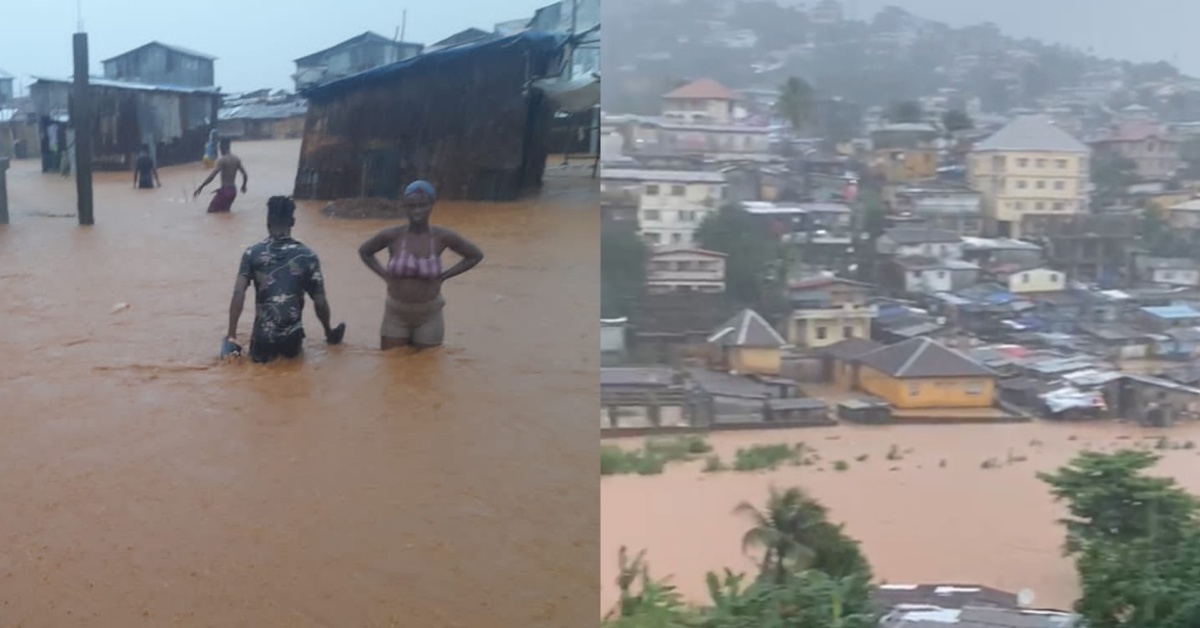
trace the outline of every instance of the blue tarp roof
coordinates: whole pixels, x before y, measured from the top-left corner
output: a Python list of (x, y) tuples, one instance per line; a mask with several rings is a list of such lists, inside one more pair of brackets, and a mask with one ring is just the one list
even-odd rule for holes
[(1177, 319), (1200, 318), (1200, 312), (1188, 305), (1177, 304), (1175, 305), (1152, 307), (1145, 307), (1139, 308), (1144, 312), (1163, 319)]
[(556, 53), (568, 40), (565, 34), (547, 32), (527, 31), (510, 36), (434, 51), (391, 64), (375, 68), (353, 75), (302, 90), (301, 94), (307, 98), (318, 101), (331, 99), (356, 90), (364, 86), (395, 77), (409, 71), (475, 54), (482, 54), (512, 46), (521, 46), (535, 55), (546, 56)]

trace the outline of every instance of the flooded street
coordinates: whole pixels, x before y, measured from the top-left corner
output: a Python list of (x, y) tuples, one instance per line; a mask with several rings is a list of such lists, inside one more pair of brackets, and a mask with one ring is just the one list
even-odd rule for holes
[[(738, 448), (759, 444), (805, 442), (821, 456), (820, 465), (757, 473), (702, 473), (703, 462), (671, 464), (662, 476), (614, 476), (601, 479), (601, 613), (616, 601), (617, 548), (646, 549), (652, 575), (668, 576), (691, 601), (706, 602), (704, 572), (728, 567), (753, 573), (754, 565), (741, 551), (741, 540), (750, 523), (731, 512), (743, 499), (762, 507), (772, 484), (781, 487), (800, 486), (829, 507), (832, 520), (844, 522), (850, 535), (861, 541), (878, 579), (895, 583), (940, 582), (982, 583), (1015, 592), (1027, 587), (1036, 593), (1035, 605), (1068, 609), (1078, 592), (1072, 563), (1060, 554), (1064, 531), (1056, 521), (1065, 514), (1034, 474), (1058, 468), (1083, 449), (1107, 451), (1136, 446), (1155, 448), (1158, 436), (1166, 436), (1179, 447), (1191, 440), (1200, 445), (1200, 425), (1157, 431), (1122, 425), (1066, 425), (1035, 423), (1018, 425), (840, 427), (714, 435), (709, 441), (727, 462)], [(1165, 449), (1157, 473), (1175, 477), (1187, 489), (1200, 495), (1200, 449)], [(899, 460), (886, 459), (893, 444), (901, 452)], [(847, 471), (833, 471), (834, 461), (848, 462)], [(1000, 468), (980, 468), (990, 458), (999, 462)], [(638, 447), (641, 440), (626, 440), (622, 446)]]
[[(217, 363), (240, 252), (265, 235), (265, 200), (273, 194), (291, 194), (299, 142), (234, 143), (250, 174), (249, 195), (238, 197), (232, 216), (206, 215), (209, 193), (191, 201), (191, 192), (207, 173), (198, 164), (162, 170), (162, 189), (135, 192), (128, 172), (96, 176), (96, 226), (82, 229), (74, 222), (74, 181), (40, 173), (36, 161), (17, 162), (8, 176), (13, 225), (0, 228), (0, 544), (0, 626), (564, 626), (593, 611), (597, 554), (596, 471), (593, 415), (597, 396), (598, 222), (594, 196), (558, 183), (537, 200), (507, 205), (438, 204), (431, 219), (476, 241), (488, 256), (480, 267), (446, 284), (446, 347), (417, 355), (377, 352), (385, 288), (358, 260), (357, 245), (388, 222), (323, 219), (319, 203), (301, 204), (294, 235), (321, 255), (334, 322), (347, 322), (346, 343), (327, 348), (309, 302), (305, 361), (260, 367)], [(239, 330), (245, 341), (254, 315), (251, 292)]]

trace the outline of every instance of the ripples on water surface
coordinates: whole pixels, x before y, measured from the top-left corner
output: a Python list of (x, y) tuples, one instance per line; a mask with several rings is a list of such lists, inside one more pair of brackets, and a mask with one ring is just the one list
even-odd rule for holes
[[(483, 265), (447, 285), (447, 347), (415, 356), (376, 352), (385, 289), (357, 258), (357, 245), (387, 222), (325, 220), (315, 204), (301, 204), (294, 235), (321, 255), (334, 317), (349, 324), (344, 346), (325, 348), (310, 303), (305, 315), (310, 337), (304, 362), (260, 367), (216, 363), (240, 251), (265, 235), (265, 198), (290, 191), (298, 142), (236, 143), (250, 173), (250, 195), (238, 199), (232, 216), (205, 215), (206, 195), (191, 202), (190, 191), (206, 175), (199, 165), (164, 169), (161, 190), (132, 191), (126, 173), (97, 175), (96, 227), (81, 230), (73, 223), (74, 182), (36, 173), (37, 162), (18, 162), (9, 174), (12, 224), (0, 234), (0, 626), (194, 626), (563, 626), (595, 609), (597, 515), (594, 411), (597, 396), (598, 224), (595, 196), (557, 181), (547, 200), (503, 205), (439, 204), (433, 218), (478, 242), (488, 255)], [(245, 339), (253, 316), (251, 294), (240, 326)]]

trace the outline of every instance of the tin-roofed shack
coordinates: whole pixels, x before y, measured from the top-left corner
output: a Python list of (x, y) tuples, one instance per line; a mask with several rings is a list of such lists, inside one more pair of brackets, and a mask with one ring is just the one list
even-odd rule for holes
[(527, 89), (532, 80), (559, 75), (565, 37), (553, 33), (524, 32), (516, 35), (432, 52), (304, 90), (309, 106), (294, 197), (309, 199), (360, 197), (397, 198), (407, 181), (426, 178), (437, 186), (440, 198), (467, 200), (514, 200), (526, 188), (540, 186), (547, 156), (546, 137), (555, 108), (539, 90)]
[[(94, 121), (93, 127), (94, 167), (98, 170), (130, 170), (142, 143), (151, 144), (159, 167), (200, 161), (210, 130), (216, 122), (221, 96), (217, 88), (151, 85), (90, 77), (90, 91)], [(30, 94), (41, 118), (42, 134), (65, 112), (70, 112), (73, 86), (69, 79), (38, 78), (30, 87)]]

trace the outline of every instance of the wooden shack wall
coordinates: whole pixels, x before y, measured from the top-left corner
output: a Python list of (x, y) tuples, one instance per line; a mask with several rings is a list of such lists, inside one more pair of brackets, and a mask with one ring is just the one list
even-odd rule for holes
[(540, 184), (546, 157), (546, 135), (553, 112), (537, 92), (526, 93), (527, 58), (520, 46), (476, 55), (468, 55), (426, 68), (415, 68), (326, 102), (310, 101), (294, 195), (298, 198), (330, 199), (363, 196), (395, 198), (409, 180), (428, 179), (438, 187), (440, 198), (471, 200), (513, 200), (527, 187)]
[[(157, 165), (161, 167), (195, 162), (201, 159), (211, 126), (219, 105), (219, 97), (207, 95), (168, 94), (102, 87), (92, 87), (94, 123), (93, 131), (94, 168), (104, 171), (126, 171), (132, 168), (138, 152), (146, 136), (153, 135), (155, 139), (155, 154)], [(178, 115), (181, 133), (178, 137), (164, 138), (157, 132), (154, 122), (159, 115)], [(163, 106), (178, 109), (175, 111), (158, 111)]]

